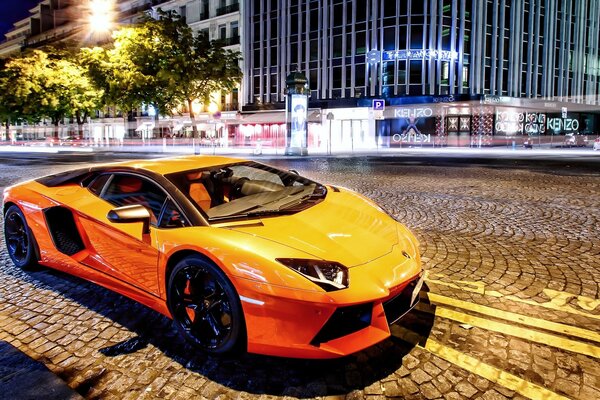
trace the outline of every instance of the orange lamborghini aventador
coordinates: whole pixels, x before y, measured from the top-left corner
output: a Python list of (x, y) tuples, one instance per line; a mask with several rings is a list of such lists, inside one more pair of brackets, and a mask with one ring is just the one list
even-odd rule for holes
[(4, 193), (4, 228), (7, 248), (14, 263), (23, 268), (39, 264), (79, 276), (127, 296), (173, 319), (183, 335), (192, 343), (206, 352), (218, 354), (241, 350), (279, 356), (306, 358), (332, 358), (359, 351), (390, 336), (389, 326), (416, 305), (422, 281), (422, 273), (417, 241), (407, 229), (367, 198), (344, 188), (324, 185), (298, 175), (255, 162), (219, 157), (195, 156), (179, 158), (121, 163), (76, 170), (44, 177), (7, 188)]

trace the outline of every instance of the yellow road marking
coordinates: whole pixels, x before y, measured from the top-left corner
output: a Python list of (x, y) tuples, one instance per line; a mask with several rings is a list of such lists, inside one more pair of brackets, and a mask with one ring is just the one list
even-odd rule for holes
[(458, 351), (443, 345), (428, 338), (424, 348), (443, 359), (464, 369), (516, 392), (531, 399), (544, 399), (549, 400), (568, 399), (567, 397), (561, 396), (543, 387), (522, 379), (517, 376), (501, 370)]
[(463, 369), (516, 392), (522, 395), (532, 399), (564, 400), (569, 398), (557, 394), (543, 387), (518, 377), (461, 352), (443, 345), (432, 339), (427, 339), (424, 344), (419, 344), (419, 340), (422, 336), (399, 325), (392, 325), (392, 333), (403, 340), (416, 345), (445, 360)]
[(451, 298), (445, 296), (429, 292), (428, 296), (431, 302), (438, 304), (443, 304), (456, 307), (481, 314), (499, 318), (509, 321), (514, 322), (555, 332), (584, 339), (591, 340), (600, 343), (600, 334), (593, 331), (560, 323), (557, 323), (538, 318), (525, 316), (517, 313), (509, 312), (486, 306), (480, 305), (457, 299)]
[(532, 300), (523, 299), (513, 295), (505, 295), (497, 291), (487, 289), (485, 282), (477, 281), (469, 281), (457, 280), (450, 282), (439, 279), (434, 279), (432, 277), (445, 278), (445, 274), (436, 274), (434, 273), (426, 275), (426, 281), (432, 283), (441, 285), (461, 290), (513, 301), (526, 304), (583, 316), (600, 320), (600, 315), (579, 310), (568, 304), (571, 300), (576, 299), (577, 305), (584, 310), (589, 311), (593, 311), (600, 306), (600, 299), (595, 299), (588, 297), (565, 292), (558, 291), (547, 288), (542, 291), (550, 300), (541, 304)]
[(438, 306), (435, 311), (435, 315), (438, 316), (485, 329), (517, 337), (569, 351), (590, 356), (596, 358), (600, 358), (600, 348), (592, 345), (546, 333), (531, 330), (495, 321), (491, 321)]

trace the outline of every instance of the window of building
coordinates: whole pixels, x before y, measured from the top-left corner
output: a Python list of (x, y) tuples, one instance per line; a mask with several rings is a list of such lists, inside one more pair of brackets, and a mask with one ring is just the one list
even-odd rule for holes
[(234, 21), (230, 23), (230, 27), (231, 37), (233, 37), (235, 38), (239, 36), (239, 25), (238, 21)]
[(342, 57), (343, 55), (342, 40), (342, 36), (335, 36), (333, 39), (333, 57), (335, 58)]
[(223, 39), (222, 40), (226, 39), (226, 25), (224, 24), (220, 25), (219, 26), (219, 39)]
[(343, 17), (344, 13), (343, 12), (343, 4), (336, 4), (333, 8), (333, 26), (342, 26), (343, 24)]
[(410, 83), (413, 84), (420, 84), (422, 81), (422, 62), (419, 60), (411, 60), (410, 63), (410, 70), (409, 74), (410, 78)]
[(365, 86), (365, 64), (359, 64), (355, 66), (355, 86), (357, 87), (361, 86)]
[(383, 50), (395, 50), (396, 48), (396, 31), (395, 27), (384, 28), (383, 43)]
[(340, 67), (334, 67), (332, 70), (332, 83), (333, 83), (332, 87), (337, 89), (342, 87), (342, 68)]
[(358, 55), (366, 54), (366, 32), (362, 31), (364, 32), (356, 32), (356, 35), (355, 54)]

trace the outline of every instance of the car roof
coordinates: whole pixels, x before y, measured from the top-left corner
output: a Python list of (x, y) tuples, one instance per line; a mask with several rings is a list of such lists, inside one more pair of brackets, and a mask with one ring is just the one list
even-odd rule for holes
[(104, 166), (108, 169), (117, 166), (148, 170), (163, 175), (189, 170), (206, 168), (214, 166), (248, 161), (243, 159), (219, 156), (194, 155), (196, 156), (188, 156), (165, 158), (146, 160), (134, 160), (116, 164), (111, 164)]

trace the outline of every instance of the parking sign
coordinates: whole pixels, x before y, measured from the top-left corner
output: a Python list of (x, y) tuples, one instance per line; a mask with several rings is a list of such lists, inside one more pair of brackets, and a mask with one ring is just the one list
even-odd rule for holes
[(381, 99), (373, 99), (372, 102), (372, 107), (374, 111), (384, 111), (385, 107), (385, 100)]

